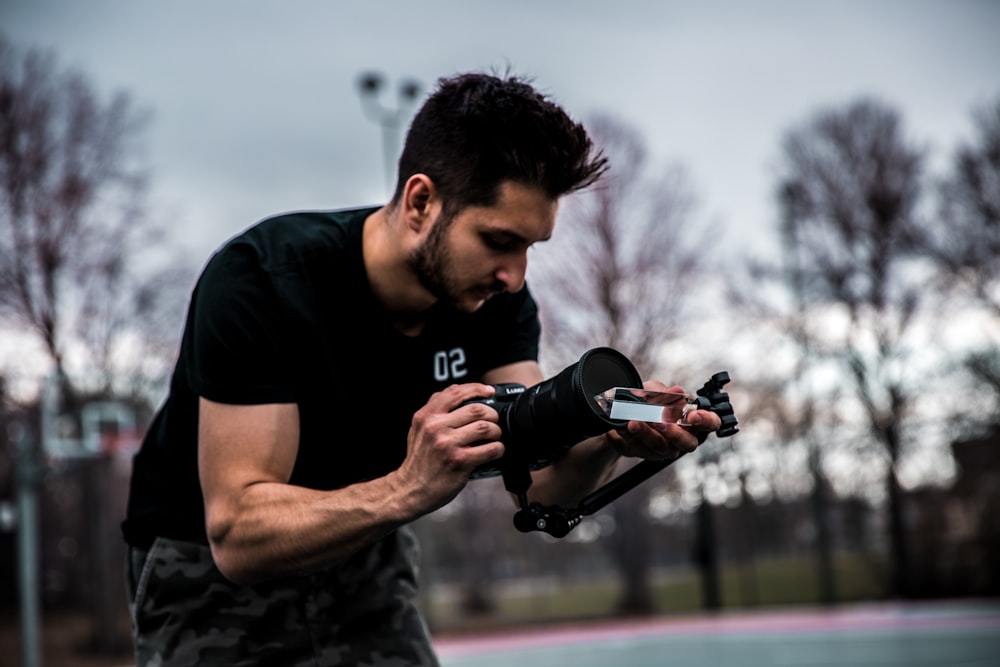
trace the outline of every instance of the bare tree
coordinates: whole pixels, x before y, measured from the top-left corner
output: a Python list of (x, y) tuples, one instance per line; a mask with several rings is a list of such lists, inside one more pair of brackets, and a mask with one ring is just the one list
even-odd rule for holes
[(862, 410), (869, 434), (884, 447), (887, 465), (886, 486), (894, 570), (893, 593), (909, 595), (909, 562), (901, 494), (896, 468), (903, 450), (905, 421), (915, 401), (916, 381), (907, 373), (910, 356), (908, 341), (925, 289), (925, 274), (916, 260), (927, 229), (917, 214), (922, 188), (923, 153), (906, 142), (897, 113), (878, 101), (863, 98), (842, 109), (820, 112), (809, 122), (787, 134), (783, 144), (783, 169), (779, 190), (786, 252), (795, 254), (785, 273), (807, 317), (796, 339), (814, 359), (833, 361), (849, 380), (852, 396)]
[[(148, 360), (150, 352), (163, 354), (163, 340), (175, 340), (177, 325), (165, 329), (157, 316), (177, 305), (177, 286), (187, 284), (187, 272), (178, 262), (157, 272), (148, 268), (157, 261), (152, 249), (163, 248), (145, 214), (146, 171), (142, 164), (139, 140), (146, 116), (134, 108), (127, 93), (117, 93), (105, 102), (81, 73), (60, 69), (53, 54), (39, 49), (21, 49), (0, 36), (0, 311), (12, 325), (35, 336), (43, 345), (58, 373), (93, 392), (111, 393), (114, 378), (137, 370), (121, 368), (121, 355), (128, 342), (144, 351), (134, 357)], [(87, 361), (71, 373), (73, 352)], [(143, 260), (144, 273), (137, 273), (137, 260)]]
[[(975, 110), (973, 114), (975, 134), (971, 142), (960, 145), (954, 153), (950, 173), (939, 185), (941, 224), (934, 229), (927, 246), (929, 255), (938, 268), (948, 297), (958, 297), (971, 307), (981, 309), (993, 332), (1000, 331), (996, 325), (1000, 324), (1000, 96), (994, 101)], [(1000, 410), (1000, 340), (994, 334), (981, 348), (969, 351), (962, 367), (985, 391), (974, 391), (971, 395), (983, 398), (982, 409), (969, 416), (969, 428), (973, 431), (998, 427), (996, 416)]]
[(618, 348), (628, 356), (644, 376), (656, 369), (665, 347), (676, 334), (693, 301), (689, 296), (704, 267), (703, 255), (694, 249), (707, 231), (688, 226), (695, 204), (683, 169), (669, 166), (664, 173), (651, 176), (642, 137), (623, 123), (607, 115), (594, 117), (589, 126), (596, 141), (608, 154), (612, 169), (599, 185), (569, 200), (552, 242), (539, 249), (532, 265), (533, 277), (548, 293), (545, 302), (551, 309), (542, 313), (546, 354), (553, 363), (567, 363), (577, 358), (585, 347), (604, 343)]
[[(146, 175), (139, 140), (147, 116), (135, 109), (126, 93), (115, 94), (105, 101), (81, 73), (60, 68), (53, 54), (36, 48), (22, 49), (0, 36), (0, 309), (6, 334), (23, 333), (39, 341), (51, 364), (62, 413), (71, 422), (79, 420), (85, 400), (127, 399), (137, 407), (147, 407), (172, 359), (181, 324), (181, 309), (192, 274), (162, 240), (145, 214)], [(125, 644), (115, 622), (114, 604), (124, 609), (125, 601), (116, 577), (123, 544), (116, 542), (112, 487), (116, 482), (110, 456), (91, 458), (68, 474), (47, 481), (46, 497), (65, 503), (57, 518), (47, 521), (45, 533), (69, 535), (86, 545), (85, 554), (73, 559), (74, 577), (92, 603), (95, 649), (112, 654)], [(173, 321), (167, 326), (163, 318), (169, 314)]]
[(943, 270), (945, 278), (992, 312), (993, 317), (1000, 319), (1000, 97), (991, 104), (977, 109), (973, 115), (976, 135), (972, 143), (961, 144), (954, 153), (950, 175), (940, 184), (941, 224), (936, 228), (928, 246), (932, 256)]
[[(577, 359), (585, 349), (598, 345), (611, 346), (626, 355), (644, 378), (656, 377), (666, 347), (680, 332), (680, 326), (692, 306), (705, 255), (698, 251), (701, 236), (711, 231), (690, 226), (694, 201), (682, 170), (675, 167), (651, 176), (642, 138), (630, 127), (609, 115), (594, 117), (588, 125), (597, 144), (606, 152), (612, 168), (597, 187), (570, 199), (551, 242), (540, 248), (532, 261), (532, 283), (543, 296), (540, 300), (548, 308), (542, 311), (545, 362), (556, 370)], [(619, 609), (629, 613), (645, 613), (654, 609), (648, 580), (650, 565), (649, 526), (646, 517), (651, 484), (646, 483), (630, 491), (610, 506), (616, 528), (607, 540), (625, 586)]]

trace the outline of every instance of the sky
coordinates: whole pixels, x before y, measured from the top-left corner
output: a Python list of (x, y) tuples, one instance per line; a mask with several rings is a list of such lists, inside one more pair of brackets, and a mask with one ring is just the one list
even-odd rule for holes
[(428, 93), (437, 78), (465, 70), (508, 70), (527, 77), (581, 121), (596, 113), (614, 115), (645, 138), (651, 165), (677, 165), (686, 171), (703, 217), (719, 227), (720, 242), (752, 246), (773, 237), (775, 218), (771, 195), (782, 134), (822, 107), (842, 106), (861, 95), (874, 96), (901, 111), (907, 136), (926, 147), (941, 164), (957, 142), (971, 136), (971, 110), (1000, 94), (1000, 3), (989, 0), (700, 1), (446, 0), (345, 2), (310, 0), (255, 2), (240, 0), (137, 2), (133, 0), (0, 0), (0, 31), (17, 43), (53, 49), (62, 64), (80, 69), (105, 95), (122, 89), (152, 115), (144, 142), (151, 171), (150, 213), (169, 230), (167, 239), (194, 257), (205, 257), (227, 238), (267, 215), (294, 209), (343, 207), (383, 202), (387, 194), (381, 127), (363, 113), (356, 80), (364, 71), (382, 72), (393, 91), (401, 81), (416, 79)]

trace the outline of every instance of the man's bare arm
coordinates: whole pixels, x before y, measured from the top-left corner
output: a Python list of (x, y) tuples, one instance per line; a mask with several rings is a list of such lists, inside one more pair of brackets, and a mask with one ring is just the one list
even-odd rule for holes
[(464, 401), (483, 394), (481, 385), (456, 385), (436, 394), (415, 414), (408, 438), (408, 454), (401, 467), (384, 477), (329, 491), (319, 491), (289, 484), (298, 449), (299, 417), (296, 404), (241, 406), (216, 403), (203, 398), (200, 402), (198, 459), (200, 480), (205, 500), (207, 532), (214, 559), (224, 575), (236, 581), (247, 582), (289, 572), (294, 572), (341, 560), (363, 546), (374, 542), (398, 527), (450, 501), (465, 484), (472, 469), (503, 454), (499, 441), (472, 448), (470, 442), (496, 440), (500, 427), (488, 420), (489, 408), (475, 404), (456, 409)]

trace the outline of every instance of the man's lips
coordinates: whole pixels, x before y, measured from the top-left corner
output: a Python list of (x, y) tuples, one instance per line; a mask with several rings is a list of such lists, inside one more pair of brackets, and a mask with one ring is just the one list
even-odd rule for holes
[(475, 292), (480, 299), (484, 300), (488, 300), (491, 298), (504, 292), (505, 290), (504, 286), (490, 285), (492, 286), (480, 288)]

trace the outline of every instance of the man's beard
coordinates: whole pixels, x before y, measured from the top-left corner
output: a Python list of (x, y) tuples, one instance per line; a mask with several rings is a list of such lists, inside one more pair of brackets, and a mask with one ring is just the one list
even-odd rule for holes
[[(437, 220), (424, 243), (412, 251), (408, 258), (409, 265), (421, 285), (440, 301), (448, 305), (461, 309), (468, 309), (463, 303), (467, 295), (449, 271), (452, 264), (451, 252), (444, 241), (452, 220), (442, 218)], [(504, 286), (499, 282), (492, 287), (492, 292), (503, 292)], [(480, 295), (480, 299), (488, 298), (488, 290), (483, 290), (484, 294)]]
[(445, 243), (446, 232), (450, 225), (450, 220), (442, 218), (437, 220), (424, 243), (411, 252), (408, 259), (411, 268), (422, 287), (429, 291), (434, 297), (451, 305), (455, 305), (459, 299), (459, 290), (457, 285), (449, 278), (446, 269), (451, 260), (449, 251)]

